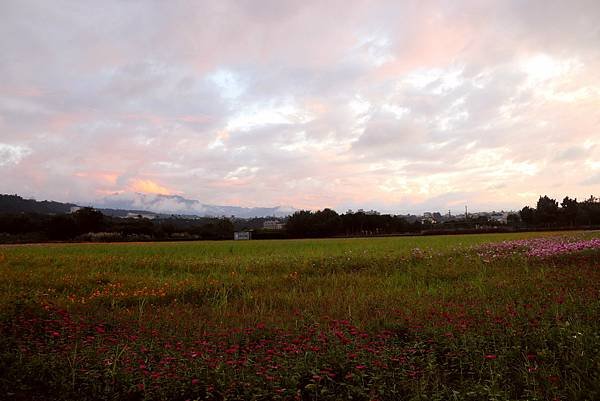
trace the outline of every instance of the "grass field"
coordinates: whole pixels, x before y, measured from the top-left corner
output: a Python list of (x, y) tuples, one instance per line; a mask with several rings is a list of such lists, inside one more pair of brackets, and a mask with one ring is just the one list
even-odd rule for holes
[(599, 233), (523, 234), (272, 241), (109, 244), (55, 244), (0, 247), (0, 399), (15, 400), (78, 399), (259, 400), (600, 400), (600, 237)]

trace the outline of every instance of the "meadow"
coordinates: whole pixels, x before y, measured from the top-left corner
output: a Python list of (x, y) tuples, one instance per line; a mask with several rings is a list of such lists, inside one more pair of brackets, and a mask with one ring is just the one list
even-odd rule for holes
[(0, 400), (575, 400), (600, 400), (600, 232), (572, 232), (307, 240), (92, 244), (49, 244), (0, 247)]

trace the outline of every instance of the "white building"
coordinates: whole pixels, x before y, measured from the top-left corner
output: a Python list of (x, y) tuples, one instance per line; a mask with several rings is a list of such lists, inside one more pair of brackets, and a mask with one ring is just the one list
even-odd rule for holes
[(250, 240), (251, 238), (251, 232), (249, 231), (241, 231), (239, 232), (234, 232), (234, 240)]
[(283, 230), (285, 226), (286, 225), (278, 220), (266, 220), (268, 221), (264, 221), (263, 226), (264, 229), (273, 230)]
[(508, 218), (509, 213), (505, 212), (494, 212), (490, 214), (490, 220), (505, 224), (507, 224)]
[(127, 212), (126, 218), (130, 218), (143, 219), (141, 218), (149, 219), (151, 220), (156, 218), (156, 215), (152, 214), (137, 213), (133, 213), (129, 212), (128, 214)]

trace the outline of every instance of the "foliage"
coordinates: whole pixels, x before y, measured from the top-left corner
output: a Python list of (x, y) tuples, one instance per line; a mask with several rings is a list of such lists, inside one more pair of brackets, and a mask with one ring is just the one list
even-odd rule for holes
[[(233, 225), (229, 219), (223, 218), (210, 218), (192, 219), (174, 218), (150, 220), (145, 218), (118, 218), (105, 216), (99, 211), (89, 208), (82, 208), (71, 214), (43, 215), (33, 214), (0, 214), (0, 232), (10, 235), (4, 238), (0, 237), (0, 241), (48, 241), (88, 240), (95, 238), (100, 240), (123, 241), (177, 239), (181, 240), (216, 239), (229, 239), (233, 237)], [(105, 233), (94, 237), (93, 233)]]
[(575, 199), (565, 197), (559, 206), (557, 200), (544, 196), (539, 198), (536, 208), (532, 208), (528, 206), (524, 207), (519, 213), (521, 220), (529, 227), (552, 227), (595, 226), (600, 224), (600, 199), (591, 196), (583, 202), (579, 202)]
[(409, 224), (403, 217), (386, 214), (382, 215), (375, 212), (369, 212), (359, 211), (355, 212), (349, 211), (341, 215), (330, 209), (325, 209), (314, 212), (306, 210), (296, 212), (288, 218), (286, 226), (288, 232), (295, 237), (322, 237), (341, 236), (391, 234), (409, 232), (419, 232), (423, 227), (420, 222), (412, 224)]

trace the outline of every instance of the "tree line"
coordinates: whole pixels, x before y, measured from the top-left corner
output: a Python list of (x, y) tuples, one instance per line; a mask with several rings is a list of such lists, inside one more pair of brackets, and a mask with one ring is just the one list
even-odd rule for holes
[(321, 237), (379, 235), (412, 233), (433, 234), (443, 234), (494, 231), (508, 231), (550, 228), (570, 228), (600, 226), (600, 199), (593, 196), (581, 202), (566, 196), (561, 203), (547, 196), (540, 196), (535, 208), (526, 206), (517, 213), (509, 213), (505, 221), (499, 221), (485, 215), (466, 215), (461, 218), (449, 218), (437, 222), (415, 219), (408, 221), (405, 217), (378, 213), (373, 211), (369, 212), (360, 211), (356, 212), (349, 211), (339, 215), (336, 211), (329, 209), (320, 210), (315, 212), (306, 210), (298, 211), (289, 217), (286, 225), (287, 233), (292, 237)]
[(592, 196), (582, 202), (578, 202), (576, 198), (565, 197), (559, 205), (558, 201), (547, 196), (544, 196), (539, 198), (535, 208), (527, 206), (522, 209), (519, 213), (520, 219), (525, 226), (543, 228), (593, 226), (600, 225), (600, 199)]
[(87, 241), (132, 241), (155, 240), (212, 240), (229, 239), (233, 237), (234, 228), (232, 222), (225, 218), (209, 218), (187, 219), (175, 218), (149, 219), (139, 216), (135, 218), (122, 218), (107, 216), (92, 208), (86, 207), (71, 213), (49, 215), (36, 213), (0, 213), (0, 242), (30, 242), (78, 240)]
[(413, 233), (420, 232), (423, 228), (423, 224), (419, 221), (415, 221), (410, 223), (403, 217), (386, 214), (382, 214), (372, 211), (368, 212), (360, 211), (355, 212), (349, 211), (341, 215), (331, 209), (325, 209), (314, 212), (306, 210), (298, 211), (288, 218), (286, 225), (286, 229), (290, 236), (295, 237), (320, 237), (343, 236), (380, 235), (402, 233)]
[[(362, 236), (408, 234), (445, 234), (490, 231), (507, 231), (537, 229), (556, 229), (600, 226), (600, 199), (593, 196), (581, 202), (574, 198), (566, 197), (560, 202), (547, 196), (540, 196), (535, 207), (526, 206), (517, 213), (508, 215), (507, 222), (500, 222), (483, 215), (452, 219), (436, 222), (411, 216), (410, 220), (403, 216), (383, 214), (373, 211), (350, 211), (340, 214), (331, 209), (312, 211), (304, 210), (296, 212), (286, 219), (285, 230), (277, 231), (260, 229), (267, 218), (248, 219), (203, 217), (198, 218), (164, 217), (150, 219), (139, 216), (135, 218), (124, 218), (109, 216), (92, 208), (82, 208), (72, 213), (65, 213), (63, 204), (51, 202), (41, 203), (43, 211), (52, 210), (52, 214), (29, 211), (37, 210), (34, 203), (25, 203), (26, 211), (19, 211), (13, 206), (0, 214), (0, 242), (80, 241), (194, 240), (212, 240), (231, 239), (235, 230), (252, 230), (255, 239), (298, 238), (310, 238), (344, 236)], [(15, 201), (12, 195), (3, 197), (12, 206)], [(3, 200), (0, 196), (0, 207)]]

